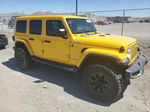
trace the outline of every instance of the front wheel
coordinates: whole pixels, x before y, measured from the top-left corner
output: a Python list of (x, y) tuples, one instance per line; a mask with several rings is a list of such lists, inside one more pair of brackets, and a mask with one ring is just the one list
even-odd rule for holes
[(30, 68), (32, 64), (32, 61), (29, 54), (27, 50), (23, 48), (16, 48), (15, 51), (15, 57), (16, 63), (19, 68), (23, 70), (26, 70)]
[(103, 65), (99, 64), (93, 64), (88, 66), (84, 68), (83, 69), (82, 76), (83, 84), (87, 91), (91, 97), (102, 102), (111, 102), (116, 99), (120, 95), (122, 88), (121, 81), (120, 81), (118, 76), (110, 69)]

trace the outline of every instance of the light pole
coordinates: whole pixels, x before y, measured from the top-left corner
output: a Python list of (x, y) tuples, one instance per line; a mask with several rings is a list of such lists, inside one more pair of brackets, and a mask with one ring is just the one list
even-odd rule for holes
[(76, 0), (76, 16), (78, 16), (78, 0)]
[(123, 35), (124, 29), (124, 19), (126, 10), (123, 10), (123, 15), (122, 20), (123, 18), (122, 24), (121, 35)]

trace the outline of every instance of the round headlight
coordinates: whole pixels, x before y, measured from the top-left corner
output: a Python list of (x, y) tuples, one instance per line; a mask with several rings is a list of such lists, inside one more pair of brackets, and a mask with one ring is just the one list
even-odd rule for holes
[(129, 47), (126, 52), (127, 57), (130, 58), (131, 56), (131, 49)]

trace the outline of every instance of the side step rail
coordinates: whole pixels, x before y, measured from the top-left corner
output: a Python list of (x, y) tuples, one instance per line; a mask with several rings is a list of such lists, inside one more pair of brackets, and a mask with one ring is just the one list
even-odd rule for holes
[(70, 66), (63, 64), (51, 61), (46, 60), (32, 56), (31, 59), (34, 61), (48, 65), (50, 65), (50, 66), (62, 69), (73, 72), (78, 72), (78, 68), (73, 66)]

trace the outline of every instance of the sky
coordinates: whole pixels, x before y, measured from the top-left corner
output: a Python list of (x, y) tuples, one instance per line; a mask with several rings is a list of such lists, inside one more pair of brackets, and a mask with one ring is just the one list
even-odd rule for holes
[[(63, 13), (75, 12), (75, 4), (76, 0), (0, 0), (0, 13), (18, 12), (23, 12), (27, 14), (30, 14), (37, 11), (50, 11), (54, 12)], [(150, 8), (150, 0), (78, 0), (79, 2), (79, 11), (82, 12), (92, 11), (107, 10), (127, 9), (134, 8)]]

